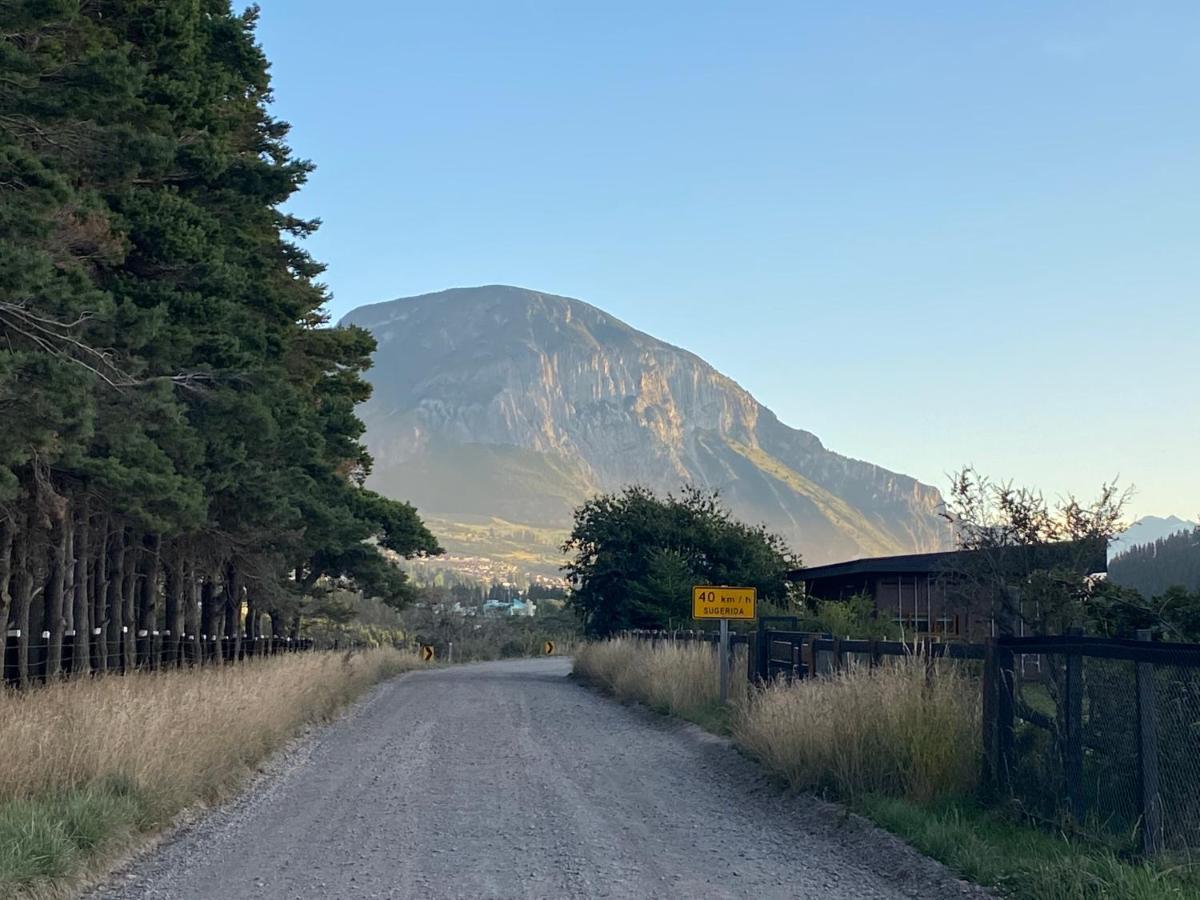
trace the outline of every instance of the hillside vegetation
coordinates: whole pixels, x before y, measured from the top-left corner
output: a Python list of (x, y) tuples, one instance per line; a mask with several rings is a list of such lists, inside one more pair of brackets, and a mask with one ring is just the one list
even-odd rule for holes
[(1134, 546), (1115, 556), (1109, 563), (1109, 579), (1121, 586), (1131, 588), (1148, 597), (1164, 594), (1174, 586), (1190, 591), (1200, 591), (1200, 528), (1178, 532), (1150, 543)]

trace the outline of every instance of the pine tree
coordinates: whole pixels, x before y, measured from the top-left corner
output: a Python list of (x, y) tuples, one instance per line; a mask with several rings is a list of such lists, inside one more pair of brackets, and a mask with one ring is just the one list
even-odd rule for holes
[(21, 631), (18, 653), (22, 681), (36, 670), (58, 675), (69, 655), (81, 670), (229, 657), (257, 647), (265, 618), (274, 637), (296, 632), (303, 607), (326, 583), (343, 578), (399, 604), (409, 596), (404, 574), (381, 555), (381, 549), (405, 556), (441, 551), (411, 506), (378, 496), (361, 487), (370, 465), (353, 407), (369, 393), (362, 376), (375, 345), (368, 334), (328, 327), (320, 265), (297, 243), (317, 227), (279, 210), (312, 170), (286, 146), (287, 125), (270, 117), (267, 60), (254, 41), (255, 9), (235, 16), (226, 0), (95, 0), (16, 0), (0, 9), (0, 354), (0, 398), (8, 426), (0, 436), (0, 620)]

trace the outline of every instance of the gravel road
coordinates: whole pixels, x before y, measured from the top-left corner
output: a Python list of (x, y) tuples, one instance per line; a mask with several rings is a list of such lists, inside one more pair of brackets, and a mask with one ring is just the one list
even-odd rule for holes
[(784, 898), (985, 897), (903, 844), (832, 805), (784, 793), (730, 746), (698, 729), (617, 704), (568, 679), (569, 660), (553, 658), (472, 665), (417, 672), (379, 686), (344, 718), (315, 732), (283, 755), (239, 801), (182, 827), (92, 895), (93, 900), (291, 898)]

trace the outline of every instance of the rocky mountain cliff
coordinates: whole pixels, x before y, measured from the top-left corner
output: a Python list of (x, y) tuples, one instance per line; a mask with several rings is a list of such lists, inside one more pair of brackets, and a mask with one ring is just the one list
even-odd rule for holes
[(653, 338), (584, 302), (512, 287), (490, 286), (451, 290), (360, 307), (342, 320), (372, 330), (380, 345), (370, 374), (375, 393), (360, 411), (368, 427), (366, 440), (376, 462), (372, 485), (387, 494), (412, 500), (426, 515), (452, 521), (485, 521), (489, 518), (552, 528), (568, 525), (572, 507), (589, 494), (637, 482), (665, 491), (689, 484), (717, 487), (739, 517), (777, 529), (810, 564), (862, 556), (934, 550), (943, 547), (948, 534), (937, 514), (940, 492), (911, 478), (827, 450), (815, 435), (783, 424), (745, 390), (693, 354)]

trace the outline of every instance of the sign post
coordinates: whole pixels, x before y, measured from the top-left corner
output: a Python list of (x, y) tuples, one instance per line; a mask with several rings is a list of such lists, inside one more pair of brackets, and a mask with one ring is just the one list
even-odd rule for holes
[(730, 666), (729, 619), (752, 620), (756, 617), (756, 588), (749, 588), (722, 586), (693, 586), (693, 619), (720, 619), (719, 668), (719, 696), (722, 706), (728, 701)]
[(728, 701), (730, 661), (729, 656), (729, 622), (728, 618), (721, 618), (720, 622), (719, 665), (719, 703), (724, 706)]

